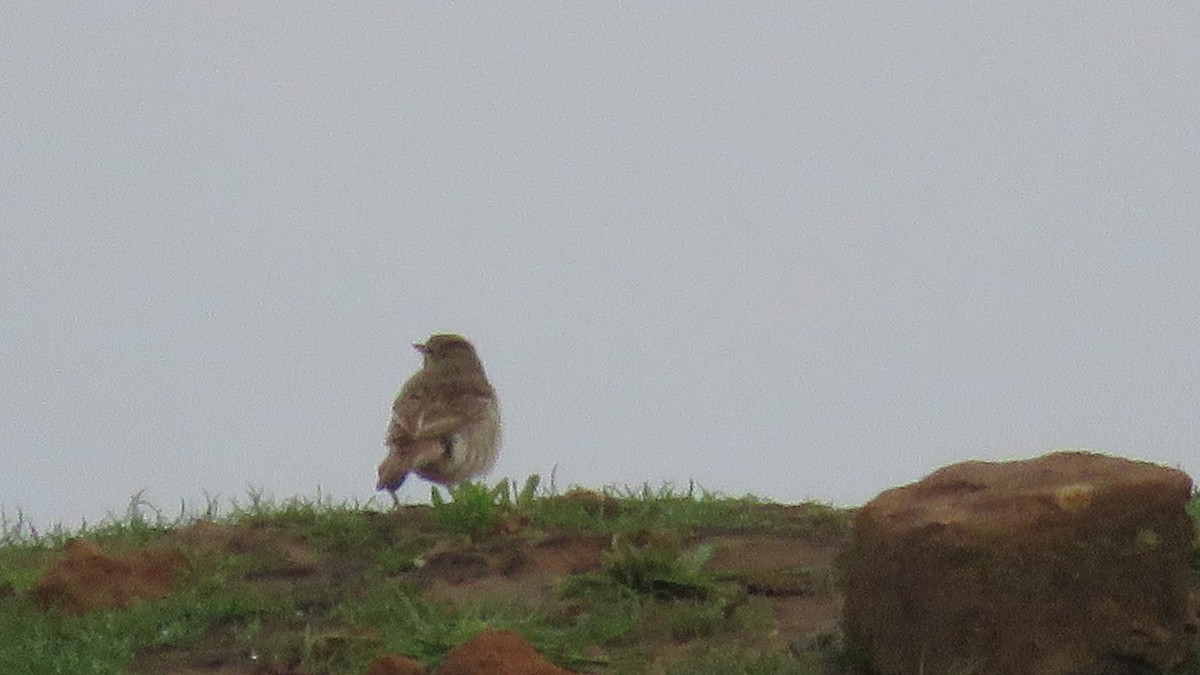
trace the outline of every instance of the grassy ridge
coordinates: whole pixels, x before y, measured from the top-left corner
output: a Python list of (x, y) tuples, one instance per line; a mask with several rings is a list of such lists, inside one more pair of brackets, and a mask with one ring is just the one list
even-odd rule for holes
[[(452, 648), (486, 627), (515, 630), (551, 659), (571, 670), (643, 674), (652, 661), (661, 673), (767, 674), (848, 672), (855, 660), (832, 634), (798, 644), (770, 637), (773, 616), (769, 602), (747, 594), (744, 578), (707, 571), (713, 547), (694, 543), (696, 533), (782, 532), (835, 543), (847, 536), (850, 511), (816, 505), (790, 509), (748, 497), (727, 498), (691, 487), (556, 492), (532, 477), (524, 483), (466, 484), (446, 495), (434, 489), (431, 507), (412, 507), (399, 514), (383, 514), (359, 504), (335, 503), (324, 497), (273, 502), (254, 492), (221, 515), (211, 499), (201, 514), (166, 517), (135, 496), (125, 517), (81, 530), (38, 533), (21, 520), (4, 521), (0, 536), (0, 673), (93, 673), (164, 672), (206, 662), (221, 665), (271, 664), (313, 673), (362, 673), (375, 654), (399, 651), (433, 666)], [(153, 545), (186, 551), (190, 562), (171, 597), (77, 617), (38, 610), (23, 593), (58, 555), (69, 536), (85, 536), (113, 554)], [(441, 559), (430, 552), (453, 551), (459, 558), (495, 550), (502, 560), (510, 541), (521, 545), (518, 555), (562, 533), (606, 541), (599, 571), (564, 575), (545, 596), (484, 598), (455, 602), (428, 597), (428, 575)], [(1189, 513), (1200, 523), (1199, 494), (1189, 503)], [(1200, 675), (1200, 663), (1192, 662), (1178, 672)], [(1200, 547), (1193, 565), (1200, 577)], [(219, 525), (209, 532), (195, 523)], [(814, 571), (794, 570), (798, 578)]]

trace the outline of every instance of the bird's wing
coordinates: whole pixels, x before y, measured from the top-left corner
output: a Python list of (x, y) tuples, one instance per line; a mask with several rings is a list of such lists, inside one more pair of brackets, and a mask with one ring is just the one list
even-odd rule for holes
[(476, 421), (486, 414), (488, 398), (481, 396), (459, 396), (449, 400), (438, 397), (421, 398), (401, 395), (395, 402), (388, 435), (390, 440), (419, 440), (445, 437), (457, 432), (467, 425)]

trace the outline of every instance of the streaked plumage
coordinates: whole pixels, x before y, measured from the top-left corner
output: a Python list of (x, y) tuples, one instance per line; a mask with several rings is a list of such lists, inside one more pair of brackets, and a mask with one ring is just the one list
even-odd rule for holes
[(500, 420), (497, 399), (472, 344), (461, 336), (450, 334), (432, 335), (424, 344), (413, 344), (424, 356), (423, 367), (406, 381), (394, 403), (386, 440), (389, 452), (379, 467), (377, 489), (389, 491), (397, 504), (396, 491), (411, 472), (428, 480), (450, 486), (489, 471), (495, 460), (500, 440)]

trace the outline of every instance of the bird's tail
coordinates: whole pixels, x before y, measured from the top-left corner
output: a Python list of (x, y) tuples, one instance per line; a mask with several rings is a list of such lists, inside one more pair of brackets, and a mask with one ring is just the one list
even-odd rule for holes
[(394, 446), (379, 466), (378, 475), (377, 490), (387, 490), (394, 493), (403, 484), (409, 473), (419, 466), (440, 455), (442, 451), (441, 445), (435, 440), (430, 440), (399, 446)]

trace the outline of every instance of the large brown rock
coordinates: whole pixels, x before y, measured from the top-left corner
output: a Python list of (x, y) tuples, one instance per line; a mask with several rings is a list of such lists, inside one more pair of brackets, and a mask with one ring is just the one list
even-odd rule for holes
[(1185, 473), (1151, 464), (1084, 452), (1064, 452), (1026, 461), (1002, 463), (967, 462), (946, 467), (918, 482), (880, 494), (856, 514), (855, 540), (847, 558), (844, 619), (848, 638), (866, 650), (878, 672), (887, 675), (970, 673), (977, 675), (1090, 675), (1151, 672), (1179, 664), (1195, 645), (1198, 627), (1190, 596), (1189, 558), (1195, 529), (1185, 511), (1193, 483)]

